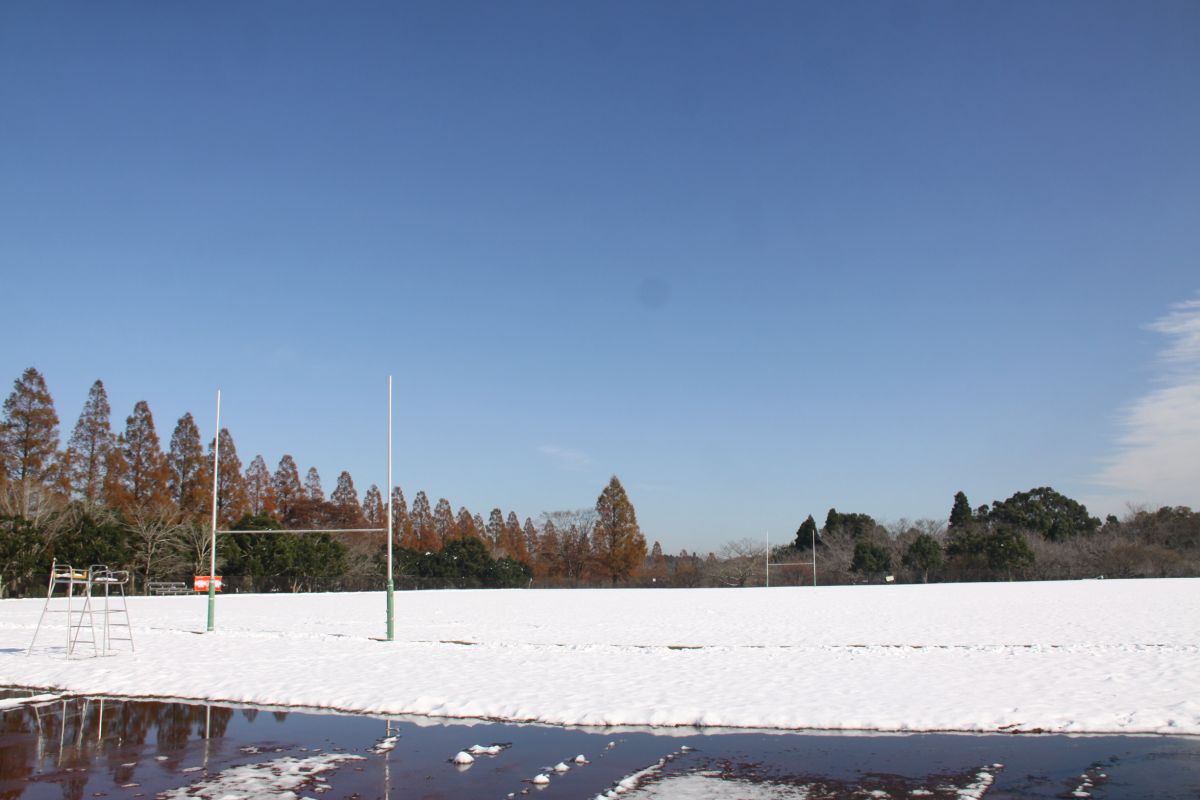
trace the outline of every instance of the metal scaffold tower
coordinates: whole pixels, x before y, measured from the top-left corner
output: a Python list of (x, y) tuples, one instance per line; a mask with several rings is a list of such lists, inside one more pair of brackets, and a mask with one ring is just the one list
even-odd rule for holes
[[(81, 646), (91, 645), (93, 655), (109, 655), (115, 642), (128, 641), (131, 652), (134, 646), (124, 588), (129, 582), (129, 572), (122, 570), (111, 570), (105, 565), (93, 565), (86, 570), (78, 570), (67, 564), (59, 564), (53, 561), (46, 599), (27, 653), (31, 654), (48, 615), (65, 615), (66, 653), (68, 657), (74, 656)], [(100, 620), (97, 632), (97, 615)]]

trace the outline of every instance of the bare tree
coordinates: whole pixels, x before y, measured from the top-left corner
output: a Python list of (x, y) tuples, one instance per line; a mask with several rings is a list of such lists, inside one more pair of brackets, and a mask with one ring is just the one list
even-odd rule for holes
[(743, 587), (749, 585), (757, 585), (765, 582), (766, 545), (763, 541), (749, 538), (744, 538), (739, 540), (728, 542), (721, 546), (719, 558), (716, 563), (713, 578), (722, 585)]

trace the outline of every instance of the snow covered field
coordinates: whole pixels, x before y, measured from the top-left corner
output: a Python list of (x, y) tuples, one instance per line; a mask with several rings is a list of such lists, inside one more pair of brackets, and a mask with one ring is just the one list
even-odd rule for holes
[(0, 600), (0, 685), (35, 686), (70, 692), (320, 707), (382, 714), (469, 717), (584, 725), (710, 726), (831, 729), (1100, 732), (1200, 734), (1200, 579), (756, 589), (434, 591), (397, 593), (396, 642), (384, 642), (384, 593), (219, 596), (216, 633), (204, 634), (206, 597), (130, 598), (136, 654), (65, 660), (61, 615), (41, 637), (31, 657), (25, 655), (43, 601)]

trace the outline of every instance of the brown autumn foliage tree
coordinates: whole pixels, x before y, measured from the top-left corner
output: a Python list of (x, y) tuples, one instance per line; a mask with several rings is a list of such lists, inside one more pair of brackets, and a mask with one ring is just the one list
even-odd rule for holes
[(0, 427), (0, 470), (9, 490), (16, 512), (26, 517), (52, 502), (57, 486), (58, 466), (56, 455), (59, 442), (58, 419), (53, 400), (40, 373), (30, 366), (14, 384), (14, 389), (3, 405), (4, 417)]
[(362, 507), (363, 516), (369, 527), (378, 528), (386, 527), (386, 514), (380, 490), (377, 485), (371, 484), (364, 496)]
[(354, 485), (352, 477), (348, 471), (342, 471), (339, 475), (335, 488), (330, 497), (330, 501), (338, 510), (342, 523), (340, 527), (351, 528), (366, 527), (357, 491)]
[(450, 541), (458, 537), (455, 528), (455, 520), (450, 502), (445, 498), (439, 498), (433, 512), (433, 523), (435, 534), (443, 547)]
[(197, 518), (209, 515), (211, 510), (211, 461), (205, 457), (201, 437), (191, 412), (184, 414), (178, 421), (171, 438), (167, 459), (168, 473), (168, 488), (171, 498), (179, 512), (186, 517)]
[[(219, 435), (218, 501), (219, 505), (218, 518), (221, 525), (227, 528), (247, 513), (249, 506), (241, 464), (232, 435), (227, 428), (222, 428)], [(210, 457), (213, 451), (210, 443)]]
[(416, 548), (426, 552), (438, 552), (441, 548), (441, 542), (437, 535), (433, 522), (433, 517), (428, 498), (424, 491), (418, 491), (409, 514), (413, 528)]
[(497, 555), (507, 556), (515, 560), (528, 563), (529, 555), (525, 545), (524, 533), (515, 512), (510, 512), (506, 519), (497, 544)]
[(533, 560), (533, 567), (535, 576), (540, 578), (553, 577), (561, 577), (564, 573), (560, 558), (560, 539), (555, 525), (552, 520), (547, 520), (538, 539), (538, 544)]
[(305, 493), (301, 483), (296, 462), (290, 454), (285, 454), (281, 459), (272, 478), (272, 489), (280, 515), (286, 515), (292, 504), (303, 497)]
[(418, 546), (416, 535), (414, 530), (405, 498), (401, 488), (397, 486), (392, 488), (391, 500), (393, 515), (393, 531), (394, 543), (402, 547), (414, 549)]
[(503, 512), (498, 508), (493, 508), (490, 513), (488, 521), (484, 528), (484, 534), (485, 542), (494, 553), (501, 545), (504, 529), (504, 521)]
[(244, 476), (248, 503), (251, 515), (265, 514), (273, 514), (276, 510), (276, 503), (270, 473), (264, 459), (261, 455), (256, 455), (247, 469)]
[(125, 431), (122, 437), (122, 448), (127, 468), (125, 479), (130, 505), (140, 508), (160, 508), (170, 505), (170, 494), (168, 488), (168, 471), (166, 459), (161, 449), (152, 414), (147, 402), (143, 400), (135, 404), (133, 414), (127, 418)]
[(304, 491), (306, 496), (309, 500), (320, 501), (324, 501), (325, 497), (319, 473), (315, 466), (309, 469), (306, 475), (304, 483)]
[(458, 538), (466, 539), (473, 538), (478, 539), (482, 538), (481, 533), (476, 526), (475, 519), (465, 507), (460, 507), (456, 520), (456, 534)]
[(108, 453), (115, 445), (115, 437), (111, 429), (111, 410), (102, 381), (96, 380), (90, 390), (85, 404), (68, 443), (68, 462), (70, 466), (70, 482), (72, 494), (89, 506), (100, 503), (103, 499), (104, 471)]
[(596, 507), (597, 518), (592, 544), (596, 562), (600, 570), (616, 584), (618, 580), (630, 577), (636, 572), (646, 558), (646, 542), (637, 522), (635, 510), (618, 478), (614, 475), (597, 500)]

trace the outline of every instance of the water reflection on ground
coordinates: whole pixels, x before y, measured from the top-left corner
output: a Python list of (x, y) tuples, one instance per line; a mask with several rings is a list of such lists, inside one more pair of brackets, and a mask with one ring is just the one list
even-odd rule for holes
[(1128, 797), (1189, 798), (1200, 796), (1200, 738), (1156, 737), (914, 734), (902, 735), (573, 729), (480, 722), (443, 723), (174, 702), (56, 696), (33, 690), (0, 690), (0, 798), (258, 798), (262, 797), (435, 798), (598, 798), (902, 798)]

